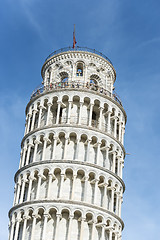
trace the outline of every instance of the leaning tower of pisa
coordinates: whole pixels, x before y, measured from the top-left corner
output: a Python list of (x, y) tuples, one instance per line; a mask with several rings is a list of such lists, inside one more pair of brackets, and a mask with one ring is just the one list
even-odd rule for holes
[(69, 47), (54, 52), (46, 59), (41, 71), (43, 81), (41, 85), (33, 91), (31, 98), (26, 108), (26, 116), (25, 133), (21, 143), (21, 156), (19, 168), (15, 175), (15, 189), (13, 206), (9, 212), (10, 223), (9, 226), (9, 240), (121, 240), (121, 236), (124, 225), (121, 216), (121, 206), (123, 199), (123, 194), (125, 187), (122, 177), (122, 171), (124, 163), (125, 152), (123, 143), (126, 119), (126, 115), (121, 102), (114, 91), (114, 83), (116, 79), (116, 73), (112, 63), (105, 55), (94, 50), (87, 48), (75, 47), (74, 49)]

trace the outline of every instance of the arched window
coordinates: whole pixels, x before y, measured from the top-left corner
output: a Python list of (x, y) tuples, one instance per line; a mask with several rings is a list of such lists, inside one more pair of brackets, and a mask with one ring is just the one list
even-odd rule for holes
[(83, 63), (78, 63), (77, 66), (77, 76), (83, 76)]
[(60, 75), (61, 82), (64, 83), (68, 83), (68, 73), (66, 72), (62, 72), (58, 75)]
[(94, 74), (93, 73), (90, 77), (90, 84), (98, 85), (98, 83), (100, 79), (100, 77), (98, 75)]

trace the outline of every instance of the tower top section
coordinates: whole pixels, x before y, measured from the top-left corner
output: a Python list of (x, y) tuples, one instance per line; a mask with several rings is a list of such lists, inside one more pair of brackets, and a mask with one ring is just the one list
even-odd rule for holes
[(113, 90), (113, 85), (116, 79), (116, 72), (111, 61), (103, 54), (99, 52), (94, 49), (92, 49), (85, 47), (80, 47), (76, 46), (75, 48), (69, 47), (60, 49), (50, 54), (46, 59), (41, 71), (44, 86), (52, 84), (77, 84), (81, 85), (85, 84), (91, 84), (97, 87), (109, 91), (111, 94)]

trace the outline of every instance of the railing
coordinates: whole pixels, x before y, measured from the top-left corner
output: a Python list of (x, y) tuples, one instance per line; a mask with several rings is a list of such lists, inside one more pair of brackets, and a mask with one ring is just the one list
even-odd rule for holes
[(120, 99), (114, 90), (112, 95), (108, 90), (107, 90), (92, 83), (81, 84), (77, 83), (73, 83), (71, 84), (59, 82), (59, 83), (51, 84), (46, 86), (45, 88), (43, 84), (42, 84), (33, 91), (31, 95), (31, 99), (38, 95), (42, 94), (44, 91), (45, 93), (59, 89), (87, 89), (98, 92), (99, 93), (103, 95), (108, 96), (117, 101), (121, 106), (122, 104)]
[(67, 47), (59, 49), (51, 53), (45, 60), (46, 61), (53, 56), (60, 53), (70, 51), (84, 51), (94, 53), (104, 58), (108, 61), (113, 65), (110, 59), (100, 52), (95, 50), (96, 49), (87, 48), (89, 47), (84, 47), (76, 46), (75, 48), (71, 47)]

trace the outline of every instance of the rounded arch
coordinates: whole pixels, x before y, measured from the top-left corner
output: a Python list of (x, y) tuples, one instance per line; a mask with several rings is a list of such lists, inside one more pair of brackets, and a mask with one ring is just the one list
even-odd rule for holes
[(60, 83), (68, 83), (68, 80), (70, 76), (70, 72), (69, 71), (65, 69), (66, 70), (64, 70), (60, 72), (59, 72), (58, 76), (60, 81), (62, 82)]
[(95, 74), (91, 74), (93, 75), (90, 75), (89, 79), (90, 83), (95, 85), (100, 86), (98, 85), (102, 83), (101, 77), (100, 79), (99, 75)]

